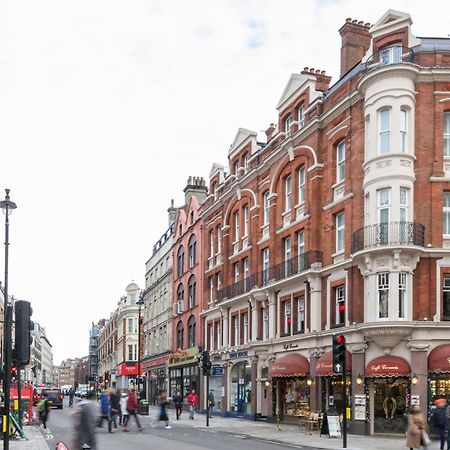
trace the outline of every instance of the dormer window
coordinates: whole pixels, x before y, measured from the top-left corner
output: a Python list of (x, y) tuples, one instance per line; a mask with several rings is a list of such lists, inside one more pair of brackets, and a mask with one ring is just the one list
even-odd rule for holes
[(301, 105), (298, 109), (298, 118), (299, 128), (300, 128), (304, 127), (305, 123), (305, 110), (304, 105)]
[(291, 122), (292, 124), (291, 116), (289, 116), (285, 119), (284, 124), (284, 128), (286, 138), (287, 137), (291, 136)]
[(233, 174), (237, 177), (239, 173), (239, 167), (240, 169), (239, 162), (240, 161), (236, 161), (233, 166)]
[(247, 172), (249, 156), (248, 153), (246, 153), (243, 158), (243, 163), (244, 173), (246, 173)]
[(400, 63), (402, 62), (402, 46), (398, 45), (394, 45), (396, 46), (391, 46), (384, 48), (380, 51), (380, 64), (384, 65)]

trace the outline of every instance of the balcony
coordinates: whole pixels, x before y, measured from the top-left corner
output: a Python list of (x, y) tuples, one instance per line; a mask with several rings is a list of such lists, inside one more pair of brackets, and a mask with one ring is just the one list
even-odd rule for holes
[(353, 235), (352, 252), (355, 253), (362, 250), (387, 246), (424, 246), (424, 237), (425, 229), (424, 225), (414, 222), (387, 222), (367, 226), (355, 231)]
[(217, 303), (242, 295), (249, 292), (255, 288), (260, 288), (265, 286), (272, 282), (280, 281), (287, 278), (301, 273), (312, 268), (313, 264), (318, 264), (321, 268), (322, 260), (322, 251), (310, 251), (302, 254), (297, 257), (289, 259), (284, 262), (252, 275), (227, 286), (217, 292)]
[(399, 46), (390, 46), (392, 47), (387, 47), (373, 54), (369, 58), (366, 62), (366, 72), (371, 71), (383, 66), (395, 64), (412, 63), (414, 58), (414, 52), (411, 48)]

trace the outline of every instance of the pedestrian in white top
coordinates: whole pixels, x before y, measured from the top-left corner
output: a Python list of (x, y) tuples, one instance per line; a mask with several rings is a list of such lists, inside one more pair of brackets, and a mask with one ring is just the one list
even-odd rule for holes
[(128, 396), (126, 392), (122, 392), (121, 394), (120, 401), (120, 408), (121, 412), (120, 419), (120, 424), (123, 425), (127, 422), (126, 418), (127, 419), (129, 414), (127, 410), (127, 404)]

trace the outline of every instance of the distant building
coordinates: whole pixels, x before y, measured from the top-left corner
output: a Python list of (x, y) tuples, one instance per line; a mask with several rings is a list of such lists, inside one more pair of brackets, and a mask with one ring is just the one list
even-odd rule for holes
[(92, 380), (98, 381), (98, 374), (99, 376), (98, 367), (98, 341), (100, 329), (105, 323), (105, 319), (101, 319), (97, 324), (92, 323), (92, 325), (89, 334), (89, 356), (88, 354), (89, 362), (89, 374)]

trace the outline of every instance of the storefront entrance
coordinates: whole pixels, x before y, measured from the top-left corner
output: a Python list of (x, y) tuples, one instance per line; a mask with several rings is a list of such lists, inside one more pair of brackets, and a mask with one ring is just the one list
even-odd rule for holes
[(370, 390), (373, 395), (373, 417), (374, 433), (404, 433), (406, 429), (406, 415), (409, 401), (408, 388), (408, 381), (406, 378), (388, 379), (381, 378), (372, 380), (369, 385), (371, 385)]
[(251, 381), (251, 364), (245, 360), (234, 365), (231, 371), (230, 407), (230, 411), (235, 413), (238, 415), (251, 414), (251, 392), (252, 388)]

